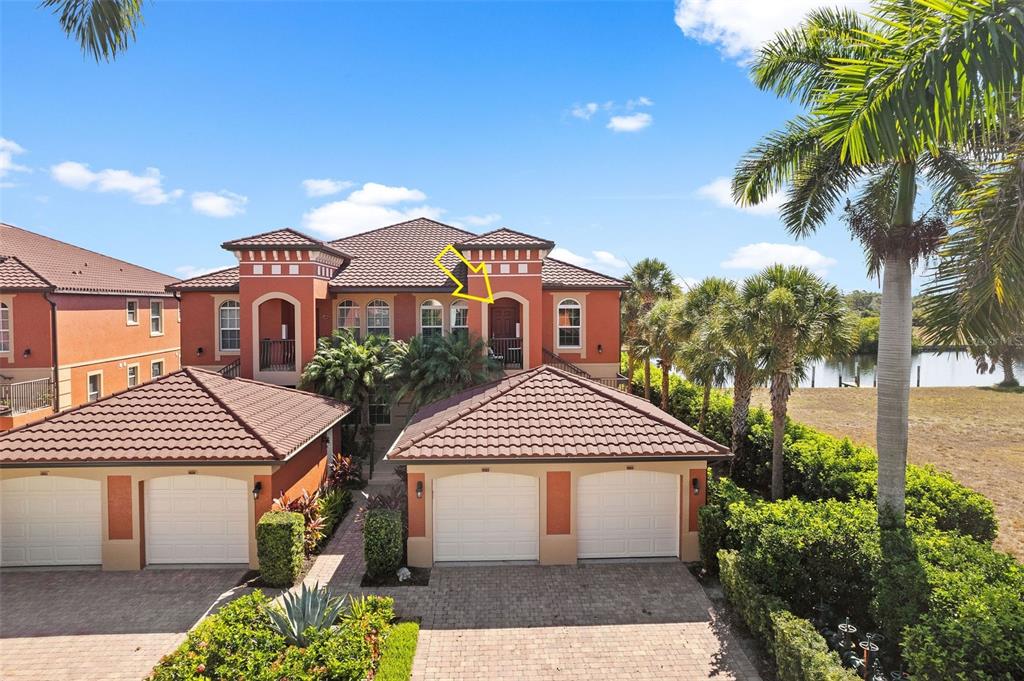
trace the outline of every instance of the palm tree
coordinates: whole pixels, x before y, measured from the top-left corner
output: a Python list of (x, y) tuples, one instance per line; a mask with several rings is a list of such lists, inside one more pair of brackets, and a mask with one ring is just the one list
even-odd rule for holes
[[(820, 229), (842, 199), (858, 186), (863, 187), (846, 212), (847, 224), (866, 249), (869, 273), (883, 275), (877, 374), (877, 446), (879, 458), (878, 501), (881, 519), (903, 522), (905, 489), (911, 355), (911, 274), (917, 262), (934, 254), (947, 230), (947, 214), (957, 195), (976, 181), (972, 166), (950, 149), (924, 143), (916, 129), (889, 128), (888, 121), (878, 123), (875, 130), (888, 129), (886, 140), (869, 136), (853, 119), (873, 118), (877, 112), (856, 107), (874, 83), (856, 81), (837, 71), (837, 65), (883, 59), (899, 60), (915, 52), (883, 40), (888, 29), (903, 37), (902, 31), (848, 10), (821, 10), (811, 13), (799, 28), (781, 33), (760, 51), (752, 70), (756, 85), (807, 105), (810, 113), (793, 118), (782, 130), (768, 136), (741, 160), (734, 178), (734, 196), (740, 204), (758, 204), (777, 191), (787, 189), (787, 199), (781, 211), (786, 228), (798, 238)], [(919, 180), (928, 181), (934, 192), (933, 206), (915, 219), (914, 212)], [(899, 3), (880, 2), (883, 9)], [(864, 40), (871, 35), (883, 36), (875, 40)]]
[(644, 356), (657, 356), (661, 371), (661, 410), (669, 411), (670, 376), (677, 350), (677, 340), (674, 330), (674, 320), (683, 304), (683, 297), (678, 295), (670, 298), (663, 298), (657, 301), (642, 321), (642, 335), (644, 339)]
[(67, 36), (76, 40), (84, 53), (98, 61), (109, 61), (125, 50), (135, 40), (137, 27), (143, 22), (142, 11), (143, 0), (42, 0), (40, 7), (51, 8), (53, 14), (58, 15), (60, 24)]
[(390, 373), (393, 383), (398, 386), (393, 395), (395, 402), (407, 397), (411, 400), (410, 417), (423, 405), (448, 397), (466, 388), (491, 380), (501, 373), (500, 364), (488, 356), (486, 343), (479, 337), (450, 335), (426, 339), (421, 336), (414, 336), (408, 343), (404, 352), (396, 354), (391, 361)]
[[(627, 366), (632, 381), (633, 359), (636, 352), (635, 344), (641, 341), (641, 322), (659, 298), (666, 298), (678, 293), (678, 287), (674, 282), (673, 274), (665, 263), (655, 258), (644, 258), (635, 264), (624, 278), (628, 286), (624, 296), (624, 300), (622, 324), (627, 347)], [(649, 352), (644, 357), (644, 379), (645, 399), (650, 400), (650, 382), (651, 356)]]
[(754, 318), (750, 311), (743, 303), (735, 284), (731, 283), (731, 291), (723, 296), (717, 316), (720, 321), (723, 346), (730, 367), (733, 383), (733, 399), (731, 448), (734, 454), (733, 465), (742, 454), (749, 430), (749, 409), (754, 385), (761, 379), (762, 373), (758, 365)]
[(805, 268), (774, 265), (745, 280), (741, 294), (743, 302), (750, 312), (761, 361), (769, 377), (773, 432), (771, 493), (773, 500), (781, 499), (784, 491), (783, 468), (783, 449), (788, 403), (794, 380), (804, 363), (818, 359), (846, 354), (852, 341), (847, 314), (839, 289), (828, 284)]

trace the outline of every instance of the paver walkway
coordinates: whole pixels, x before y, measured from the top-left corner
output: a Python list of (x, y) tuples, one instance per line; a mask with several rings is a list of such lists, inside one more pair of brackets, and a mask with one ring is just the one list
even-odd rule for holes
[(182, 640), (184, 633), (213, 607), (242, 593), (234, 588), (246, 571), (242, 569), (199, 569), (153, 569), (136, 572), (102, 572), (98, 570), (6, 570), (0, 573), (0, 678), (5, 681), (26, 679), (51, 681), (66, 680), (123, 679), (137, 681), (145, 677), (164, 654), (168, 653)]
[(467, 680), (630, 679), (728, 680), (759, 681), (758, 674), (689, 571), (678, 561), (665, 562), (584, 564), (579, 566), (510, 566), (434, 567), (429, 586), (369, 590), (358, 587), (364, 568), (361, 552), (361, 535), (352, 512), (312, 567), (305, 581), (327, 584), (337, 593), (378, 593), (393, 596), (401, 616), (422, 618), (420, 638), (414, 664), (413, 681)]

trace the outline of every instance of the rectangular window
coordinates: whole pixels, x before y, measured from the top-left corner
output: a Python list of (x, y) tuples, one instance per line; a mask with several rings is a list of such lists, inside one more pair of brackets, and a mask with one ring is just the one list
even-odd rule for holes
[(164, 371), (164, 363), (162, 360), (158, 360), (151, 363), (151, 374), (154, 379), (158, 377), (163, 375)]
[(87, 376), (87, 401), (93, 402), (99, 399), (102, 395), (102, 373), (95, 373)]
[(368, 335), (378, 335), (386, 337), (390, 335), (390, 308), (388, 304), (381, 300), (374, 300), (367, 305), (366, 322)]
[(421, 308), (421, 334), (425, 339), (439, 337), (443, 336), (443, 308), (440, 303), (430, 304), (436, 301), (432, 301), (424, 304)]
[(390, 405), (387, 402), (381, 401), (379, 402), (372, 402), (369, 406), (369, 420), (371, 425), (390, 425), (391, 419)]
[(163, 303), (159, 301), (150, 301), (150, 324), (151, 328), (150, 331), (151, 335), (162, 335), (164, 327), (163, 322)]
[(295, 275), (299, 273), (299, 266), (295, 264), (291, 264), (290, 266), (289, 264), (289, 274)]
[(138, 300), (127, 300), (126, 306), (127, 324), (130, 325), (138, 325)]
[(136, 364), (127, 366), (127, 385), (129, 388), (137, 386), (139, 383), (139, 365)]
[(277, 275), (281, 274), (281, 265), (277, 264), (272, 264), (271, 267), (271, 274), (273, 275)]
[(518, 273), (523, 274), (529, 273), (529, 268), (527, 263), (519, 263), (518, 266)]
[(575, 348), (581, 346), (581, 307), (578, 301), (574, 299), (565, 299), (559, 303), (557, 313), (557, 321), (558, 343), (559, 347)]
[(0, 303), (0, 352), (6, 353), (11, 351), (11, 344), (10, 309), (6, 303)]
[(262, 264), (257, 264), (253, 265), (252, 270), (254, 275), (262, 275), (264, 270)]
[(226, 301), (219, 306), (219, 336), (220, 350), (229, 352), (240, 351), (240, 307), (237, 301)]

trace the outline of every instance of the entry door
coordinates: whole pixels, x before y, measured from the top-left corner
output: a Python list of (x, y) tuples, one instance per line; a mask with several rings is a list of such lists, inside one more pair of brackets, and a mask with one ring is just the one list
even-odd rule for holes
[(102, 563), (101, 485), (99, 481), (51, 475), (37, 476), (0, 480), (0, 566), (93, 565)]
[(577, 523), (578, 554), (579, 558), (603, 558), (677, 556), (679, 536), (679, 476), (674, 474), (632, 470), (622, 470), (583, 476), (578, 481)]
[(490, 305), (490, 338), (517, 338), (516, 326), (519, 321), (519, 303), (511, 298), (501, 298)]
[(146, 519), (146, 558), (148, 563), (158, 564), (223, 563), (249, 563), (249, 530), (250, 519), (247, 484), (241, 480), (207, 475), (184, 475), (156, 478), (145, 483), (146, 495), (145, 509)]
[(437, 479), (434, 484), (433, 507), (434, 561), (537, 560), (539, 555), (538, 478), (531, 476), (488, 472), (448, 476)]

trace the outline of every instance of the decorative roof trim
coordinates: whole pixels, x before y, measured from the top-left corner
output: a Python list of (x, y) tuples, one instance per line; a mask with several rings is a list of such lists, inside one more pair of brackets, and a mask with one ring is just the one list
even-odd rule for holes
[[(238, 250), (252, 250), (256, 251), (277, 250), (320, 250), (350, 260), (354, 258), (330, 243), (310, 236), (289, 227), (284, 227), (224, 242), (220, 245), (223, 249), (231, 251)], [(280, 232), (288, 232), (308, 241), (308, 244), (249, 244), (245, 242)]]

